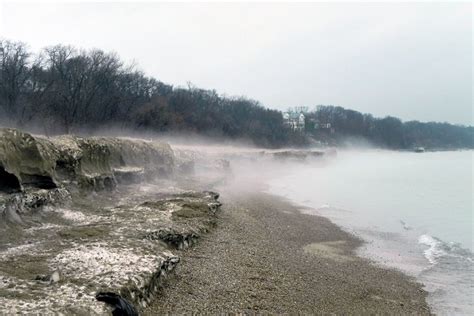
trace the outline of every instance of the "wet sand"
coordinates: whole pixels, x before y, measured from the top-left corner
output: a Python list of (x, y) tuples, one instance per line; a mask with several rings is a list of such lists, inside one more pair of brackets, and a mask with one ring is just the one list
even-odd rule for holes
[(144, 315), (196, 313), (221, 313), (225, 312), (286, 314), (303, 313), (307, 314), (322, 313), (351, 314), (430, 314), (425, 298), (427, 294), (415, 280), (396, 271), (376, 266), (367, 260), (355, 256), (354, 250), (361, 242), (324, 218), (300, 213), (297, 207), (278, 197), (262, 193), (249, 193), (227, 191), (222, 193), (221, 200), (224, 204), (218, 218), (217, 226), (208, 234), (201, 238), (195, 247), (175, 253), (181, 257), (181, 262), (152, 304), (144, 311)]

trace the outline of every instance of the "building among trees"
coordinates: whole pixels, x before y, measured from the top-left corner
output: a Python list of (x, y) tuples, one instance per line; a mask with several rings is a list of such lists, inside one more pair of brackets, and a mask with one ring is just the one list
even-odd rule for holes
[(290, 110), (282, 114), (284, 123), (287, 127), (295, 131), (297, 131), (301, 132), (305, 130), (305, 116), (303, 112), (304, 111), (298, 111)]

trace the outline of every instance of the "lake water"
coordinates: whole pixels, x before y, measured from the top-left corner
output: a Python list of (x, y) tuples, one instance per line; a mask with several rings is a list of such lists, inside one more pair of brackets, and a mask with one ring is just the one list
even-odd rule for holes
[(313, 163), (298, 167), (293, 166), (290, 171), (270, 181), (269, 192), (284, 196), (297, 203), (308, 207), (308, 212), (327, 217), (340, 226), (367, 241), (359, 251), (361, 255), (370, 257), (378, 262), (401, 270), (419, 279), (430, 293), (428, 301), (437, 314), (474, 314), (473, 224), (473, 151), (467, 151), (416, 153), (368, 150), (364, 151), (342, 151), (334, 158), (322, 163)]

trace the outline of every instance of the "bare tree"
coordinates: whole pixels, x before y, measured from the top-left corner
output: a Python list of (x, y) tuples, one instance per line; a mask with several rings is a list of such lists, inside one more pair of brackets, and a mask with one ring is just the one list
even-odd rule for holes
[(14, 42), (6, 40), (0, 40), (0, 106), (2, 105), (5, 112), (10, 118), (16, 118), (19, 112), (18, 105), (19, 99), (26, 87), (29, 77), (30, 68), (29, 67), (29, 63), (30, 55), (25, 44), (20, 42)]
[(107, 54), (99, 50), (93, 50), (89, 52), (84, 51), (80, 51), (68, 46), (54, 46), (45, 49), (46, 67), (49, 73), (47, 86), (48, 88), (48, 106), (54, 109), (61, 119), (67, 134), (70, 132), (73, 124), (89, 123), (92, 118), (101, 118), (105, 106), (108, 108), (115, 106), (114, 83), (122, 65), (118, 57), (114, 54)]

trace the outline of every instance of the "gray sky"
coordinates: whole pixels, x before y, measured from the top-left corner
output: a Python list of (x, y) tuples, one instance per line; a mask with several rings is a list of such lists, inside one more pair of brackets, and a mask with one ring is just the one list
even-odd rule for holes
[(135, 61), (147, 74), (174, 85), (184, 85), (189, 81), (199, 87), (213, 89), (228, 95), (243, 95), (259, 100), (267, 107), (285, 109), (289, 106), (301, 105), (334, 104), (379, 116), (392, 115), (406, 120), (439, 121), (473, 125), (472, 90), (473, 58), (472, 3), (375, 3), (259, 3), (110, 3), (68, 3), (3, 1), (0, 5), (0, 37), (24, 41), (36, 50), (48, 45), (62, 43), (88, 48), (92, 47), (115, 51), (126, 61)]

